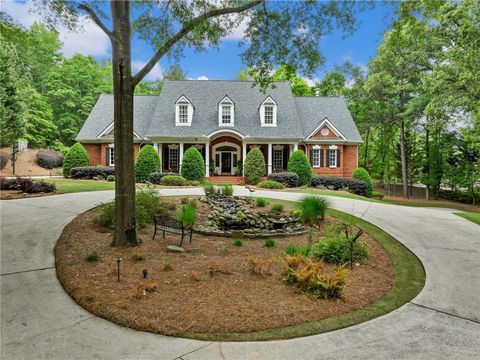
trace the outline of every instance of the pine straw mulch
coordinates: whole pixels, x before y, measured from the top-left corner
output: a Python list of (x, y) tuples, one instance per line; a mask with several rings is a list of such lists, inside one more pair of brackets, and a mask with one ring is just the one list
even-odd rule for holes
[[(366, 233), (360, 239), (369, 247), (370, 259), (367, 264), (355, 266), (348, 276), (348, 285), (344, 288), (342, 300), (316, 299), (300, 292), (294, 287), (283, 283), (281, 279), (281, 265), (276, 260), (281, 259), (283, 247), (289, 243), (306, 244), (308, 235), (292, 237), (278, 237), (274, 248), (266, 248), (261, 239), (245, 240), (242, 247), (234, 246), (231, 238), (194, 234), (192, 244), (184, 243), (187, 252), (182, 254), (166, 253), (167, 244), (178, 245), (180, 237), (170, 234), (163, 240), (161, 234), (152, 242), (153, 225), (141, 230), (142, 245), (135, 248), (113, 248), (109, 246), (112, 238), (112, 230), (93, 226), (92, 219), (98, 210), (94, 209), (80, 215), (66, 226), (55, 248), (57, 275), (64, 288), (77, 303), (92, 313), (121, 325), (136, 329), (169, 335), (178, 335), (184, 333), (218, 333), (247, 332), (307, 323), (359, 309), (373, 303), (381, 297), (392, 287), (394, 280), (394, 269), (385, 249)], [(246, 259), (250, 254), (262, 258), (271, 275), (250, 274)], [(100, 261), (87, 263), (86, 256), (92, 249), (100, 252)], [(115, 255), (121, 255), (121, 281), (117, 282)], [(141, 252), (147, 256), (145, 260), (136, 262), (132, 260), (132, 254)], [(148, 279), (143, 280), (142, 269), (148, 269)], [(166, 264), (171, 264), (171, 270), (164, 270)], [(327, 216), (326, 223), (335, 221)], [(149, 289), (154, 291), (142, 291), (146, 285)]]

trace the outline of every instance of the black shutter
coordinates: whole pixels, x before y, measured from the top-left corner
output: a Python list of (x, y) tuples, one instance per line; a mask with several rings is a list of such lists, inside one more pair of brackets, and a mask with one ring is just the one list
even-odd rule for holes
[(309, 158), (310, 164), (313, 168), (313, 152), (311, 147), (309, 150)]
[(169, 150), (168, 146), (164, 146), (164, 169), (169, 170), (170, 170), (169, 155)]
[(320, 167), (324, 167), (325, 166), (324, 155), (324, 149), (320, 149)]
[(110, 151), (110, 147), (107, 146), (106, 150), (106, 154), (105, 165), (108, 166), (110, 165), (109, 161)]
[(341, 155), (341, 151), (339, 150), (337, 150), (337, 167), (340, 167), (341, 164), (340, 159)]

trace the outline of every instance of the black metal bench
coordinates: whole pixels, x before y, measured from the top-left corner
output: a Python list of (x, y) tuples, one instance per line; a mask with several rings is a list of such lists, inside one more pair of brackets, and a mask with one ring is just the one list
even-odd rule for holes
[(154, 216), (154, 226), (155, 226), (153, 235), (152, 240), (154, 240), (156, 235), (157, 230), (163, 231), (163, 238), (165, 238), (165, 232), (181, 235), (181, 241), (179, 246), (182, 246), (183, 241), (186, 236), (190, 236), (189, 237), (190, 244), (192, 241), (192, 236), (193, 230), (192, 226), (185, 227), (181, 221), (174, 219), (167, 215), (158, 214)]

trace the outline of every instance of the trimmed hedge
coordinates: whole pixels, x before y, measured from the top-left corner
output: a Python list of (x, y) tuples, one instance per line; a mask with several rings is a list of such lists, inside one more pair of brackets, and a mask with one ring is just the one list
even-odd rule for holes
[(152, 145), (144, 145), (140, 150), (137, 157), (135, 164), (135, 174), (137, 182), (145, 182), (148, 178), (151, 173), (158, 172), (160, 169), (160, 159), (158, 153)]
[(257, 184), (257, 186), (261, 188), (272, 189), (284, 189), (284, 185), (282, 183), (272, 180), (266, 180), (268, 181), (264, 181)]
[(205, 177), (205, 163), (201, 154), (197, 148), (192, 146), (186, 150), (183, 156), (181, 167), (181, 174), (185, 179), (193, 181), (202, 181)]
[(105, 179), (109, 176), (115, 176), (115, 167), (93, 166), (88, 166), (86, 167), (75, 167), (70, 170), (70, 177), (76, 179), (98, 179), (100, 178)]
[(357, 168), (354, 172), (352, 178), (358, 180), (363, 181), (365, 182), (367, 187), (366, 192), (366, 196), (371, 197), (373, 193), (373, 183), (368, 171), (363, 168)]
[(51, 150), (41, 150), (37, 152), (36, 156), (38, 165), (43, 168), (50, 169), (51, 169), (62, 166), (64, 157), (62, 153), (60, 152), (55, 151)]
[(0, 177), (0, 190), (17, 190), (26, 193), (48, 193), (56, 190), (55, 184), (53, 184), (41, 181), (33, 181), (32, 179), (23, 177), (18, 177), (11, 179)]
[(161, 185), (174, 186), (185, 186), (189, 185), (188, 181), (183, 177), (178, 175), (173, 175), (169, 174), (161, 178), (160, 183)]
[(252, 148), (248, 153), (245, 160), (244, 167), (246, 183), (256, 185), (262, 177), (265, 176), (265, 160), (263, 154), (259, 148)]
[(0, 170), (3, 170), (8, 162), (9, 158), (8, 156), (4, 154), (0, 154)]
[(82, 167), (89, 166), (90, 162), (88, 154), (82, 144), (76, 142), (68, 151), (64, 158), (63, 165), (63, 177), (70, 177), (71, 173), (70, 172), (72, 168), (77, 167)]
[(365, 181), (358, 180), (347, 178), (332, 177), (318, 176), (314, 176), (311, 182), (311, 186), (317, 188), (326, 188), (332, 190), (343, 190), (362, 196), (367, 196), (367, 185)]
[(307, 186), (310, 184), (312, 176), (312, 169), (311, 165), (304, 152), (299, 149), (291, 154), (290, 158), (288, 162), (288, 172), (296, 173), (299, 178), (299, 185), (303, 186)]
[(179, 175), (176, 173), (164, 173), (154, 172), (156, 173), (151, 173), (148, 178), (148, 182), (152, 183), (153, 184), (157, 184), (157, 185), (161, 183), (161, 179), (165, 176), (170, 175)]
[(277, 173), (272, 173), (268, 175), (268, 179), (271, 180), (281, 183), (286, 187), (298, 187), (299, 183), (299, 177), (296, 173), (290, 172), (281, 172)]

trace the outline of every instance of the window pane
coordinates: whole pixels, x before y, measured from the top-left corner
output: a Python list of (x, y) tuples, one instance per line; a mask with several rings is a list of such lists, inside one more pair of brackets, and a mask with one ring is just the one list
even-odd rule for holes
[(179, 123), (188, 123), (188, 105), (179, 105)]
[(273, 106), (264, 106), (264, 120), (265, 124), (273, 124)]
[(114, 166), (115, 162), (114, 159), (115, 161), (114, 152), (114, 148), (109, 148), (109, 166)]
[(337, 154), (336, 150), (329, 150), (329, 167), (336, 167), (336, 154)]
[(229, 106), (222, 106), (222, 124), (230, 124), (231, 122), (231, 107)]
[(273, 164), (274, 170), (282, 170), (283, 168), (283, 149), (274, 149), (273, 154)]
[(178, 167), (178, 160), (179, 162), (178, 155), (178, 149), (169, 149), (169, 168), (172, 169), (177, 169)]
[(312, 149), (312, 166), (315, 167), (319, 167), (320, 165), (320, 149)]

